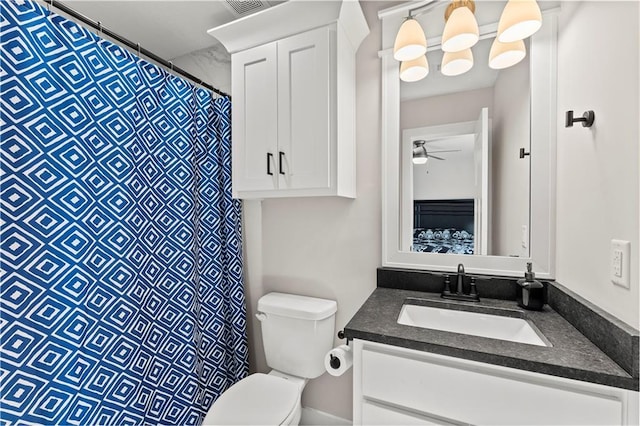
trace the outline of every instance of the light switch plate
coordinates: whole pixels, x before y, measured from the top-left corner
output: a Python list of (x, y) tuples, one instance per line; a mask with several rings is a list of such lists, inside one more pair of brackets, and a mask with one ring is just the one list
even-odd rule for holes
[(611, 281), (616, 285), (627, 288), (630, 288), (630, 241), (615, 240), (611, 240), (611, 244), (610, 275)]

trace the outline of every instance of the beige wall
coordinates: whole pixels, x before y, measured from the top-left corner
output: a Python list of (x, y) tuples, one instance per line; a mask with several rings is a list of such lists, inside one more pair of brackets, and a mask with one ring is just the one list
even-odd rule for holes
[(529, 200), (530, 176), (529, 157), (518, 159), (520, 147), (530, 152), (530, 102), (529, 55), (525, 59), (513, 67), (500, 72), (494, 87), (494, 108), (492, 116), (491, 156), (492, 160), (491, 192), (492, 200), (491, 253), (504, 256), (529, 256), (529, 250), (522, 247), (522, 225), (528, 226), (530, 209)]
[[(488, 107), (490, 119), (493, 111), (493, 88), (490, 87), (463, 92), (404, 101), (400, 106), (400, 129), (406, 129), (470, 121), (476, 121), (480, 110), (484, 107)], [(428, 114), (424, 113), (428, 110)]]
[[(336, 331), (343, 328), (374, 289), (376, 285), (376, 269), (381, 263), (381, 157), (380, 110), (381, 100), (380, 61), (377, 55), (381, 39), (381, 26), (377, 16), (378, 9), (389, 7), (389, 3), (375, 1), (361, 3), (371, 32), (361, 44), (357, 54), (357, 113), (356, 120), (357, 142), (357, 198), (353, 200), (333, 197), (277, 199), (245, 203), (245, 238), (248, 251), (245, 270), (251, 273), (261, 266), (263, 272), (247, 278), (252, 371), (267, 372), (258, 323), (254, 316), (258, 298), (268, 291), (281, 291), (332, 299), (337, 301)], [(303, 405), (347, 419), (352, 418), (352, 376), (350, 372), (338, 378), (326, 374), (309, 382), (303, 395)], [(260, 208), (262, 215), (261, 223), (256, 223)], [(341, 344), (336, 337), (335, 344)]]
[[(638, 1), (624, 2), (604, 1), (600, 2), (564, 2), (559, 34), (558, 93), (557, 262), (556, 280), (626, 322), (638, 328), (639, 304), (639, 149), (640, 136), (639, 129), (639, 5)], [(631, 241), (631, 290), (615, 286), (609, 280), (610, 245), (611, 238)], [(574, 109), (577, 117), (590, 108), (595, 111), (595, 124), (590, 130), (579, 125), (570, 128), (564, 128), (564, 112)]]

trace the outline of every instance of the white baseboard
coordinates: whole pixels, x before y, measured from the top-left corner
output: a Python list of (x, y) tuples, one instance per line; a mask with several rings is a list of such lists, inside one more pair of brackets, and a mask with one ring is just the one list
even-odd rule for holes
[(344, 419), (312, 408), (304, 407), (302, 409), (300, 424), (302, 426), (310, 426), (314, 425), (317, 426), (321, 425), (326, 426), (351, 426), (352, 422), (350, 420)]

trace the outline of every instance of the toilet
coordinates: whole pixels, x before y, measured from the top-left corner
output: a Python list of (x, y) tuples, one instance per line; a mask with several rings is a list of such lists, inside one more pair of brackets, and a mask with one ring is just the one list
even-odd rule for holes
[(202, 425), (298, 425), (301, 415), (301, 394), (308, 380), (324, 374), (324, 356), (332, 348), (337, 305), (336, 301), (276, 292), (265, 295), (259, 299), (256, 316), (261, 324), (263, 342), (267, 365), (272, 369), (268, 374), (254, 373), (234, 384), (217, 399), (209, 410)]

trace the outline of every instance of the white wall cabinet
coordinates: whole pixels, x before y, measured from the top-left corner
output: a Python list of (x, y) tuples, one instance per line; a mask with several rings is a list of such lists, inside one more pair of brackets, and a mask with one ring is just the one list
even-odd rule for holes
[[(260, 198), (308, 196), (342, 196), (355, 199), (355, 51), (368, 31), (359, 3), (351, 1), (339, 2), (313, 2), (305, 9), (295, 10), (301, 7), (301, 2), (287, 3), (209, 31), (211, 35), (219, 39), (232, 54), (232, 121), (233, 163), (232, 189), (236, 198)], [(233, 38), (234, 33), (243, 34), (249, 27), (253, 35), (242, 43)], [(262, 21), (267, 14), (270, 22), (265, 31)], [(308, 14), (316, 14), (315, 21), (303, 22), (309, 19)], [(257, 27), (262, 34), (255, 35)], [(317, 21), (324, 12), (325, 17)]]
[(354, 339), (354, 424), (372, 425), (381, 424), (399, 424), (454, 425), (465, 424), (516, 425), (520, 424), (535, 425), (631, 425), (638, 424), (638, 393), (626, 390), (487, 364)]
[(233, 190), (241, 195), (254, 191), (269, 191), (274, 196), (284, 193), (275, 191), (325, 189), (330, 187), (330, 173), (331, 157), (329, 106), (331, 85), (329, 69), (329, 50), (330, 38), (336, 30), (326, 27), (293, 36), (234, 54), (232, 58), (233, 134)]

